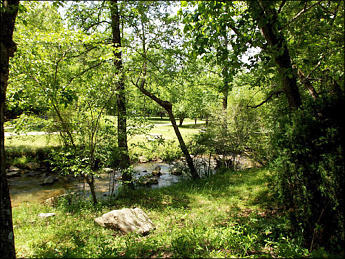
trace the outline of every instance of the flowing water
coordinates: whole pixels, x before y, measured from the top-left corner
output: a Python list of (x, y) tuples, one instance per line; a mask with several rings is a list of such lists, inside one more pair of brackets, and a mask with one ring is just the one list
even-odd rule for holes
[[(60, 180), (50, 185), (41, 185), (45, 178), (44, 174), (38, 174), (35, 176), (28, 176), (24, 173), (22, 176), (10, 178), (8, 180), (10, 191), (12, 206), (18, 206), (22, 203), (31, 202), (42, 202), (49, 198), (61, 195), (68, 192), (75, 191), (84, 191), (89, 196), (89, 189), (87, 184), (81, 180)], [(143, 176), (150, 175), (154, 169), (158, 166), (161, 168), (161, 175), (158, 179), (158, 184), (154, 184), (142, 187), (143, 188), (159, 188), (167, 186), (186, 178), (185, 176), (178, 176), (170, 174), (170, 170), (172, 165), (164, 163), (151, 162), (149, 163), (143, 163), (134, 165), (133, 169), (136, 172), (133, 177), (134, 179), (138, 179)], [(112, 187), (110, 185), (111, 174), (103, 173), (95, 178), (95, 187), (97, 196), (100, 197), (108, 196)], [(115, 188), (115, 194), (121, 184), (115, 183), (114, 190)], [(119, 177), (121, 175), (115, 175), (115, 177)]]
[[(89, 186), (84, 181), (65, 177), (54, 183), (49, 185), (41, 185), (46, 177), (45, 172), (31, 172), (30, 174), (22, 173), (21, 176), (9, 178), (8, 180), (10, 191), (11, 200), (14, 207), (26, 202), (42, 202), (49, 198), (58, 196), (68, 192), (72, 192), (79, 191), (83, 192), (86, 196), (90, 196)], [(133, 176), (134, 180), (138, 180), (141, 177), (152, 175), (152, 171), (154, 171), (159, 165), (161, 174), (158, 178), (158, 183), (143, 186), (141, 185), (135, 185), (135, 188), (158, 188), (165, 187), (178, 182), (189, 177), (183, 175), (179, 176), (170, 173), (171, 168), (182, 162), (176, 162), (171, 164), (156, 162), (149, 162), (147, 163), (138, 163), (133, 166), (135, 173)], [(118, 181), (111, 181), (112, 179), (120, 177), (119, 171), (114, 173), (102, 173), (95, 178), (95, 185), (96, 195), (100, 198), (108, 196), (111, 194), (116, 195), (120, 189), (121, 184)], [(203, 158), (194, 158), (194, 162), (200, 176), (206, 176), (215, 173), (216, 163), (214, 159), (211, 160)], [(251, 165), (247, 165), (248, 161), (242, 159), (242, 164), (243, 168), (253, 167)], [(109, 183), (114, 182), (114, 186)]]

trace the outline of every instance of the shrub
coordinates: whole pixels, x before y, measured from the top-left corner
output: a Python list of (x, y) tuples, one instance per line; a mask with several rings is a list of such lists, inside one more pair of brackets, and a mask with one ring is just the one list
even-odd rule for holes
[(308, 103), (301, 109), (291, 114), (282, 116), (278, 121), (275, 128), (275, 133), (272, 138), (273, 150), (275, 154), (274, 166), (277, 172), (273, 186), (281, 202), (288, 210), (295, 230), (301, 231), (310, 250), (321, 245), (333, 250), (340, 250), (344, 239), (344, 197), (344, 130), (343, 119), (336, 110), (343, 110), (344, 102), (343, 98), (325, 98), (314, 105)]

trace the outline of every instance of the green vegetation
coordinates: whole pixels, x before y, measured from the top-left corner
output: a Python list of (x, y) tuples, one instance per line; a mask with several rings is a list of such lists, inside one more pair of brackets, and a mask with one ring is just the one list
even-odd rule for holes
[[(233, 257), (320, 257), (344, 255), (345, 126), (342, 114), (345, 104), (344, 75), (344, 1), (287, 1), (283, 0), (219, 1), (38, 1), (0, 0), (0, 255), (13, 259), (17, 255), (23, 257)], [(134, 206), (144, 209), (156, 224), (157, 230), (146, 236), (109, 231), (96, 226), (92, 219), (112, 209)], [(14, 209), (14, 236), (10, 195), (26, 196), (23, 186), (43, 200), (42, 191), (57, 195), (68, 189), (88, 191), (91, 197), (62, 196), (55, 208), (38, 204), (20, 205)], [(55, 211), (55, 218), (38, 219), (37, 212)], [(146, 187), (158, 188), (183, 179), (174, 186), (153, 190)]]
[[(94, 207), (89, 202), (82, 200), (76, 200), (70, 205), (62, 199), (55, 208), (37, 204), (29, 204), (14, 208), (14, 226), (16, 238), (17, 257), (154, 257), (232, 257), (270, 257), (274, 256), (287, 257), (298, 257), (310, 255), (308, 251), (301, 246), (301, 240), (292, 234), (287, 217), (276, 205), (269, 190), (268, 185), (272, 173), (265, 169), (257, 169), (238, 172), (225, 171), (209, 178), (196, 181), (182, 182), (169, 187), (153, 190), (132, 190), (124, 191), (116, 200), (104, 201)], [(94, 218), (112, 209), (119, 209), (126, 207), (139, 207), (146, 211), (156, 226), (156, 230), (152, 234), (143, 237), (134, 234), (124, 235), (116, 231), (104, 229), (94, 223)], [(38, 214), (44, 212), (52, 212), (57, 213), (55, 217), (44, 219), (39, 218)]]

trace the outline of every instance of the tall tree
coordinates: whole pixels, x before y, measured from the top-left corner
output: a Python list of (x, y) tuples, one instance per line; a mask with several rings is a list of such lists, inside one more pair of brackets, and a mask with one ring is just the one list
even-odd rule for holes
[[(202, 1), (200, 2), (190, 2), (189, 6), (193, 6), (193, 11), (186, 8), (181, 9), (180, 12), (183, 16), (184, 28), (184, 33), (190, 40), (194, 54), (198, 55), (203, 59), (212, 64), (215, 68), (220, 67), (223, 84), (219, 86), (219, 92), (223, 94), (222, 101), (224, 110), (226, 110), (228, 106), (228, 99), (229, 91), (231, 91), (232, 85), (231, 85), (233, 77), (236, 73), (239, 66), (239, 62), (240, 54), (236, 45), (234, 33), (230, 29), (229, 15), (234, 13), (231, 8), (230, 10), (231, 3), (216, 1)], [(183, 0), (182, 7), (188, 7), (187, 3)], [(246, 48), (245, 43), (242, 49)]]
[(8, 83), (9, 69), (9, 61), (10, 57), (13, 57), (16, 50), (16, 45), (13, 41), (13, 33), (15, 24), (15, 20), (18, 12), (19, 0), (2, 0), (0, 3), (0, 254), (5, 258), (15, 258), (14, 236), (12, 218), (11, 203), (5, 169), (6, 165), (4, 139), (4, 114), (6, 98), (6, 92)]
[[(174, 19), (168, 17), (167, 12), (165, 18), (160, 9), (166, 8), (169, 6), (162, 4), (154, 4), (150, 11), (149, 5), (145, 3), (146, 4), (139, 4), (137, 8), (138, 14), (139, 14), (137, 24), (133, 24), (138, 35), (138, 40), (142, 45), (140, 50), (136, 50), (136, 54), (139, 54), (139, 62), (135, 62), (143, 64), (138, 68), (141, 72), (137, 80), (131, 80), (133, 84), (145, 95), (162, 107), (167, 113), (172, 124), (181, 149), (184, 155), (191, 174), (194, 179), (199, 178), (199, 176), (194, 166), (193, 160), (190, 155), (177, 124), (173, 111), (173, 107), (171, 102), (167, 100), (163, 100), (161, 96), (153, 91), (146, 88), (148, 82), (148, 78), (154, 78), (155, 83), (164, 87), (170, 84), (175, 73), (178, 61), (172, 57), (178, 53), (170, 48), (173, 41), (172, 37), (169, 39), (166, 37), (167, 33), (172, 33), (171, 28), (178, 30), (174, 26)], [(160, 23), (165, 26), (158, 26), (151, 22)], [(168, 77), (169, 79), (164, 79), (164, 77)], [(158, 71), (159, 75), (156, 74)]]
[(269, 51), (273, 59), (277, 66), (280, 77), (281, 75), (282, 88), (288, 100), (289, 107), (296, 110), (302, 103), (297, 84), (297, 74), (295, 70), (292, 66), (291, 56), (290, 55), (286, 40), (281, 29), (281, 25), (279, 21), (278, 14), (274, 6), (274, 2), (258, 0), (259, 1), (249, 1), (249, 5), (252, 16), (257, 23), (269, 47)]
[[(122, 56), (121, 43), (120, 18), (120, 14), (117, 0), (112, 0), (110, 8), (111, 12), (111, 19), (112, 41), (115, 49), (114, 52), (115, 59), (114, 60), (114, 65), (119, 75), (118, 86), (118, 92), (116, 96), (117, 104), (118, 142), (118, 147), (120, 152), (119, 161), (119, 166), (122, 170), (128, 168), (130, 164), (130, 160), (128, 152), (127, 135), (127, 120), (125, 88), (124, 75), (123, 71)], [(125, 174), (127, 175), (123, 175), (123, 180), (130, 180), (130, 175)]]

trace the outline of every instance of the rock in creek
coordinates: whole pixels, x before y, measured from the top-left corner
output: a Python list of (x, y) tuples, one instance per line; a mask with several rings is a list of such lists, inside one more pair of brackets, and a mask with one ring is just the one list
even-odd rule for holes
[(28, 169), (33, 170), (39, 169), (40, 168), (40, 164), (35, 162), (30, 162), (25, 165)]
[(101, 217), (95, 219), (95, 222), (103, 227), (119, 230), (125, 233), (135, 232), (144, 235), (150, 234), (149, 233), (156, 228), (149, 218), (144, 212), (144, 211), (138, 208), (130, 209), (126, 208), (119, 210), (114, 210), (102, 215)]
[(25, 174), (25, 176), (31, 177), (35, 177), (40, 175), (43, 173), (39, 171), (27, 171)]
[(157, 167), (156, 166), (152, 172), (152, 175), (155, 176), (160, 176), (161, 174), (161, 168), (162, 167), (158, 166)]
[(181, 173), (183, 173), (181, 169), (174, 167), (176, 168), (171, 168), (173, 169), (169, 172), (173, 175), (179, 176), (183, 174)]
[(17, 172), (22, 170), (15, 166), (10, 166), (8, 170), (8, 172)]
[(143, 176), (138, 179), (138, 183), (141, 185), (147, 185), (158, 184), (158, 176), (148, 175), (144, 175), (146, 176)]
[(6, 174), (7, 178), (9, 178), (21, 176), (21, 169), (18, 168), (14, 166), (10, 166), (10, 168), (6, 170)]
[(6, 174), (7, 178), (9, 178), (21, 176), (21, 172), (19, 171), (8, 171)]
[(44, 181), (40, 184), (43, 185), (50, 185), (56, 182), (57, 181), (58, 181), (57, 177), (56, 177), (52, 175), (48, 176), (43, 180)]

